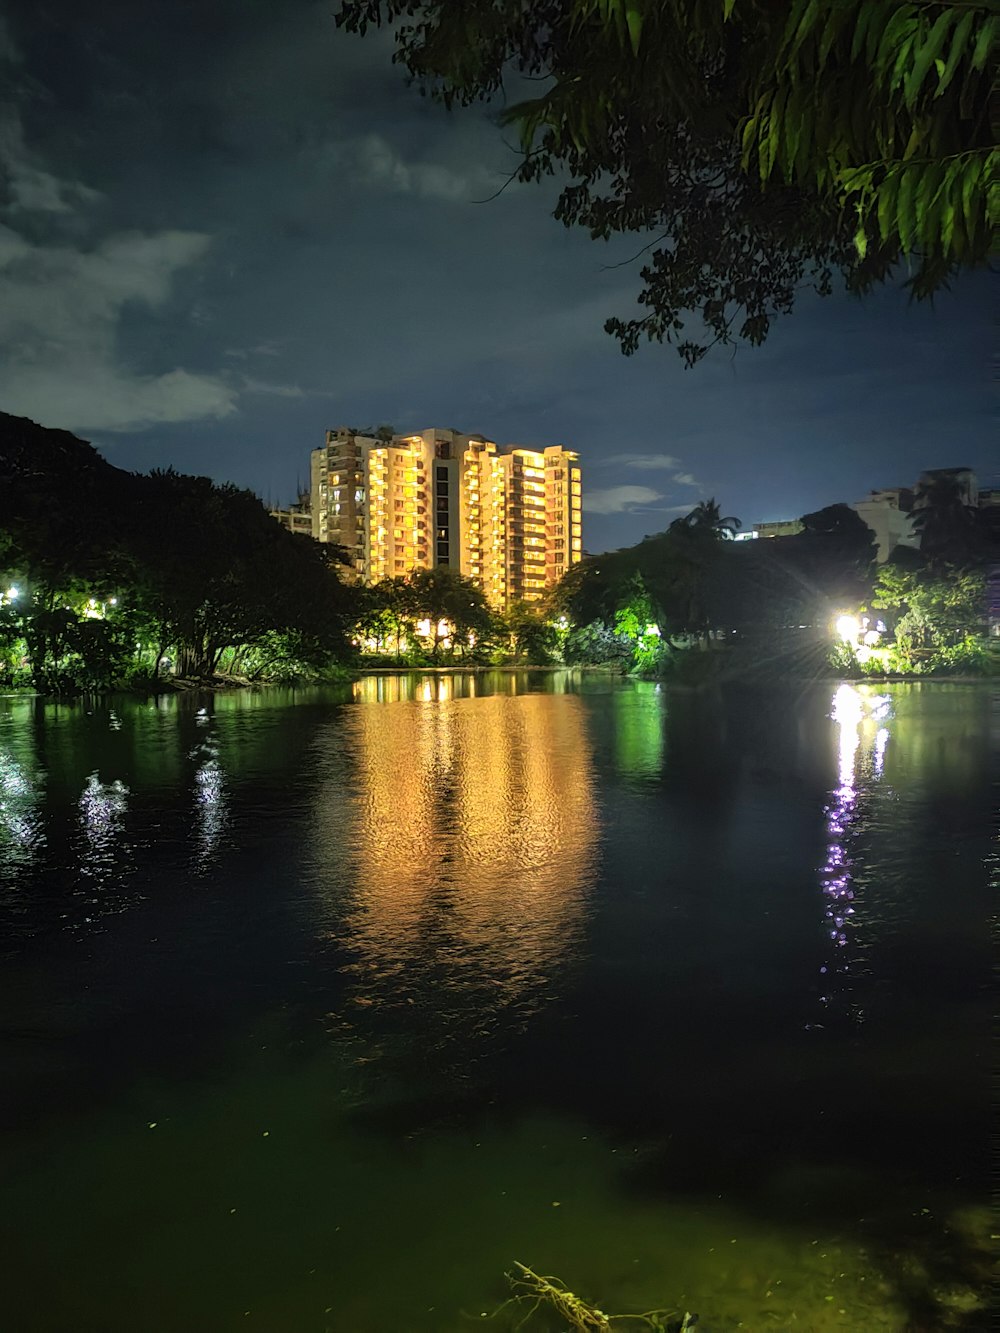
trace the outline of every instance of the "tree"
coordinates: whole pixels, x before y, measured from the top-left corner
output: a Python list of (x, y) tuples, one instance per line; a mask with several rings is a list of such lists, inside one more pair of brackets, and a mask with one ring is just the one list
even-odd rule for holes
[[(914, 256), (913, 293), (928, 296), (960, 266), (983, 263), (991, 250), (988, 202), (995, 217), (997, 165), (989, 114), (993, 60), (1000, 24), (990, 0), (843, 0), (829, 5), (803, 0), (534, 0), (343, 0), (336, 21), (352, 33), (395, 22), (396, 57), (425, 90), (449, 106), (470, 104), (503, 91), (506, 78), (531, 78), (548, 84), (540, 96), (514, 103), (499, 118), (518, 131), (523, 155), (516, 178), (569, 177), (554, 209), (557, 220), (586, 227), (594, 238), (634, 232), (646, 237), (639, 318), (606, 321), (628, 355), (642, 338), (673, 343), (691, 366), (715, 343), (764, 341), (775, 316), (790, 312), (803, 285), (827, 294), (838, 272), (851, 290), (863, 291), (890, 275), (899, 256)], [(688, 329), (691, 316), (703, 322), (700, 339)]]
[(912, 517), (913, 525), (920, 538), (920, 551), (926, 560), (936, 563), (945, 562), (963, 566), (974, 561), (982, 546), (978, 509), (964, 500), (959, 478), (947, 472), (936, 472), (928, 475), (917, 487)]
[(513, 660), (537, 666), (552, 662), (558, 646), (558, 633), (544, 607), (516, 601), (502, 618), (501, 627)]
[(378, 651), (386, 644), (391, 643), (397, 661), (401, 660), (404, 646), (414, 635), (415, 621), (419, 614), (414, 591), (408, 579), (402, 576), (384, 578), (361, 591), (359, 599), (358, 626), (367, 638), (374, 639)]
[(723, 517), (714, 497), (706, 501), (701, 501), (686, 515), (671, 524), (671, 529), (678, 532), (688, 531), (698, 535), (705, 534), (714, 539), (732, 539), (742, 526), (740, 519), (730, 516)]
[(493, 618), (484, 593), (471, 579), (448, 567), (415, 570), (408, 578), (414, 614), (430, 621), (431, 656), (437, 661), (445, 639), (451, 640), (452, 650), (458, 649), (467, 654), (474, 645), (481, 645), (492, 637), (494, 630)]
[(72, 436), (0, 413), (0, 561), (18, 595), (0, 595), (4, 680), (22, 682), (26, 670), (34, 687), (49, 691), (104, 687), (156, 675), (168, 650), (183, 673), (209, 676), (223, 664), (229, 673), (288, 674), (295, 664), (314, 669), (347, 656), (345, 633), (353, 595), (337, 578), (334, 550), (283, 529), (250, 492), (169, 471), (148, 476), (126, 473), (107, 464), (90, 446)]
[(879, 573), (872, 604), (877, 609), (887, 611), (894, 630), (896, 665), (902, 669), (986, 669), (986, 583), (983, 573), (947, 566), (921, 570), (906, 569), (889, 562)]

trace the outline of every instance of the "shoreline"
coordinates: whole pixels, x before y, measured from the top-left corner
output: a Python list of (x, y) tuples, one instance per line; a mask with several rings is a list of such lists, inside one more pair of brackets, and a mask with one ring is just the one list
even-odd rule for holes
[(133, 689), (125, 685), (89, 691), (83, 690), (70, 694), (50, 694), (29, 690), (0, 691), (0, 699), (32, 699), (68, 704), (83, 700), (125, 695), (137, 699), (155, 699), (176, 695), (192, 695), (275, 689), (306, 689), (345, 686), (362, 679), (391, 676), (484, 676), (489, 674), (546, 673), (568, 672), (657, 685), (686, 693), (735, 683), (773, 685), (791, 682), (831, 685), (942, 684), (981, 686), (1000, 683), (995, 675), (889, 674), (876, 676), (850, 677), (840, 674), (804, 677), (790, 674), (762, 678), (753, 673), (696, 682), (623, 674), (605, 665), (525, 665), (492, 666), (421, 666), (356, 668), (337, 679), (323, 680), (255, 681), (221, 678), (196, 681), (188, 679), (166, 682), (158, 689)]

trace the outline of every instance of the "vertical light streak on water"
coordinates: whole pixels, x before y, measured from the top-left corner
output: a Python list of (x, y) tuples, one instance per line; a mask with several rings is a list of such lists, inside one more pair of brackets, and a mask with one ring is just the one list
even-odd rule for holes
[(203, 708), (196, 717), (197, 724), (207, 731), (204, 738), (188, 755), (197, 765), (194, 775), (193, 816), (194, 865), (198, 871), (205, 872), (215, 862), (229, 820), (227, 783), (221, 762), (218, 740), (211, 730), (212, 719)]
[[(887, 724), (892, 711), (888, 696), (872, 695), (843, 682), (833, 697), (830, 716), (838, 728), (838, 777), (826, 808), (826, 856), (818, 874), (824, 901), (824, 919), (832, 953), (820, 970), (824, 980), (821, 1002), (827, 1009), (834, 1003), (834, 991), (847, 991), (852, 955), (856, 954), (857, 934), (855, 855), (851, 853), (859, 821), (863, 814), (872, 783), (881, 782), (890, 734)], [(861, 761), (870, 757), (871, 783), (864, 783)], [(863, 1021), (863, 1012), (852, 1010), (855, 1022)]]
[(83, 923), (89, 925), (94, 917), (102, 915), (113, 907), (111, 901), (102, 901), (102, 896), (88, 896), (107, 883), (116, 871), (124, 833), (125, 820), (128, 804), (129, 788), (119, 779), (103, 784), (95, 771), (90, 775), (78, 801), (79, 821), (82, 837), (79, 868), (84, 891), (90, 910)]

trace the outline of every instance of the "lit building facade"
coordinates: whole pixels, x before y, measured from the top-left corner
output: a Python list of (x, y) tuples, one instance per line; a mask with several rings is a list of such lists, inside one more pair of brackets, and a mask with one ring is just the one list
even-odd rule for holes
[(450, 567), (473, 579), (499, 610), (517, 601), (536, 602), (582, 555), (582, 480), (578, 454), (556, 445), (536, 451), (513, 446), (502, 451), (485, 437), (438, 429), (377, 439), (341, 428), (327, 432), (325, 445), (313, 452), (311, 462), (312, 534), (318, 540), (345, 546), (356, 578), (374, 581), (435, 567)]

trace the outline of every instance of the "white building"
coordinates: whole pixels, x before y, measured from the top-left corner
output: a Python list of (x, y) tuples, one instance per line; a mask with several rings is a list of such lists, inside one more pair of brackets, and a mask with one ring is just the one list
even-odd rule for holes
[(868, 497), (851, 505), (874, 534), (877, 544), (876, 560), (880, 564), (886, 562), (897, 546), (917, 548), (919, 544), (919, 536), (915, 529), (912, 518), (913, 492), (907, 488), (885, 488), (870, 492)]

